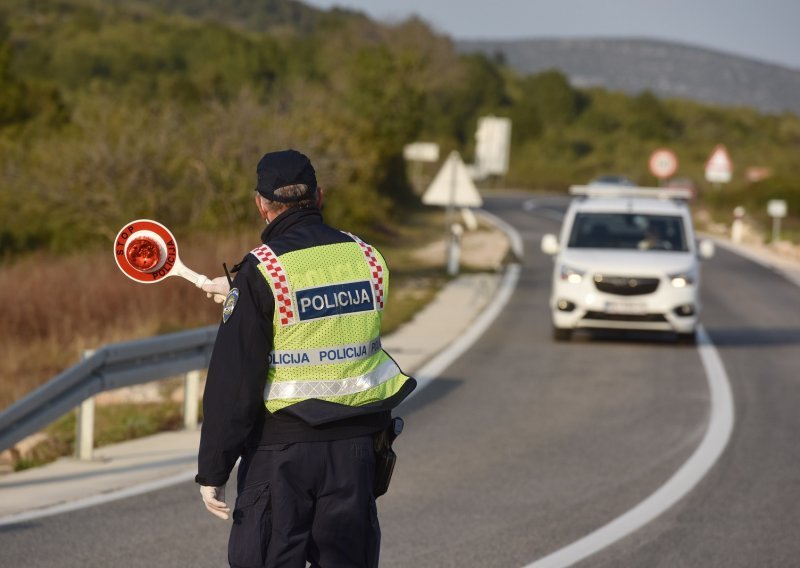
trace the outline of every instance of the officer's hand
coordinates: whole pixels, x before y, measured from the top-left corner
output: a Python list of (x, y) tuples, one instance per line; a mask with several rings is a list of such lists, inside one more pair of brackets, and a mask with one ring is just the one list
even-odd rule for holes
[(203, 284), (202, 289), (207, 292), (207, 298), (213, 298), (216, 303), (223, 303), (230, 289), (228, 281), (225, 276), (221, 276), (212, 279)]
[(201, 495), (207, 510), (216, 516), (224, 520), (229, 518), (230, 509), (225, 502), (225, 486), (216, 487), (210, 486), (202, 486), (201, 484), (200, 489)]

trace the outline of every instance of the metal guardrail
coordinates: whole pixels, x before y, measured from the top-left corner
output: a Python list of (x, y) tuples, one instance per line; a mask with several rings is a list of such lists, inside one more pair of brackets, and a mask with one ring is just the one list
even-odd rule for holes
[(97, 394), (105, 391), (166, 378), (191, 371), (207, 368), (218, 329), (216, 325), (194, 330), (163, 335), (145, 339), (106, 345), (79, 363), (62, 372), (40, 388), (13, 404), (0, 414), (0, 451), (7, 449), (27, 436), (36, 432)]

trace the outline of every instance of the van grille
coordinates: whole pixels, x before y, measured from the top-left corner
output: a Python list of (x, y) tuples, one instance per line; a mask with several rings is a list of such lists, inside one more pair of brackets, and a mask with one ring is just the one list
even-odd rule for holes
[(612, 314), (596, 311), (588, 311), (584, 317), (584, 319), (591, 320), (610, 321), (629, 322), (667, 322), (666, 317), (662, 314), (643, 314), (639, 315), (631, 314)]
[(593, 278), (596, 287), (599, 291), (610, 294), (626, 296), (631, 296), (648, 294), (652, 293), (657, 289), (660, 282), (659, 278), (647, 278), (631, 276), (609, 276), (598, 273)]

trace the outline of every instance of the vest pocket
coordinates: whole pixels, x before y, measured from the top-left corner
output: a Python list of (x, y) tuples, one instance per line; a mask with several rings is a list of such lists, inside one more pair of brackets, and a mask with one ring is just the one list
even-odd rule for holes
[(269, 482), (250, 486), (237, 496), (228, 548), (228, 559), (231, 566), (235, 568), (259, 568), (264, 566), (267, 548), (271, 534), (272, 516), (271, 498)]

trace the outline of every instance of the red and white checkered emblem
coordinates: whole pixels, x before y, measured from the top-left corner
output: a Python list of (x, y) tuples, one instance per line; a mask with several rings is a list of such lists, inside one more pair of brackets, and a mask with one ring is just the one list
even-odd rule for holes
[(262, 245), (250, 252), (265, 266), (267, 273), (272, 281), (275, 298), (275, 307), (282, 326), (286, 326), (295, 323), (295, 311), (293, 307), (292, 296), (285, 270), (271, 248), (266, 245)]
[(384, 290), (383, 267), (378, 260), (375, 254), (374, 248), (364, 242), (356, 236), (350, 233), (345, 233), (349, 236), (359, 245), (370, 268), (372, 285), (376, 303), (376, 308), (380, 310), (384, 309)]

